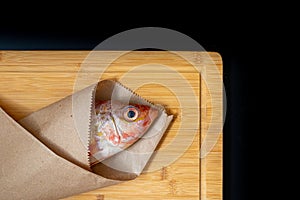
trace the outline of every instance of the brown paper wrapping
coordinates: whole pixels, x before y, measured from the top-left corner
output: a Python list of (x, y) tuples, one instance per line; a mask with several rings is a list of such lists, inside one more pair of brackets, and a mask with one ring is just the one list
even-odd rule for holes
[(90, 169), (89, 164), (87, 150), (91, 113), (95, 99), (108, 99), (112, 97), (116, 100), (127, 100), (131, 102), (137, 102), (154, 106), (133, 93), (129, 90), (117, 83), (112, 81), (102, 81), (63, 99), (40, 110), (19, 121), (20, 125), (11, 118), (0, 108), (0, 199), (56, 199), (65, 197), (123, 182), (124, 181), (133, 179), (141, 173), (171, 120), (173, 116), (167, 116), (163, 109), (158, 106), (160, 109), (160, 114), (158, 118), (143, 137), (129, 148), (115, 155)]

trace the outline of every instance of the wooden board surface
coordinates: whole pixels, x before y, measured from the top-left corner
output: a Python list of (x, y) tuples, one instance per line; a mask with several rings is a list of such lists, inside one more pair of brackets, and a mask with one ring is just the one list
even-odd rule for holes
[[(138, 51), (128, 52), (120, 56), (120, 52), (96, 52), (93, 58), (85, 59), (88, 55), (89, 51), (0, 51), (0, 106), (13, 117), (17, 120), (62, 98), (98, 80), (99, 80), (99, 66), (109, 66), (104, 72), (101, 79), (111, 79), (118, 80), (128, 87), (135, 90), (138, 94), (153, 102), (164, 105), (169, 113), (176, 116), (156, 150), (162, 153), (153, 157), (151, 164), (146, 167), (146, 172), (134, 180), (117, 185), (66, 198), (67, 200), (92, 199), (165, 199), (222, 199), (222, 133), (218, 138), (217, 143), (212, 150), (205, 158), (199, 159), (200, 146), (206, 135), (206, 131), (212, 119), (212, 111), (222, 113), (222, 85), (217, 85), (215, 91), (209, 91), (203, 78), (215, 79), (216, 71), (212, 69), (216, 65), (222, 75), (222, 59), (218, 53), (194, 52), (167, 52), (142, 52)], [(200, 117), (199, 130), (195, 129), (193, 136), (188, 127), (192, 127), (197, 119)], [(173, 162), (166, 164), (160, 160), (168, 159), (173, 156)], [(201, 77), (193, 65), (201, 66)], [(178, 138), (182, 141), (187, 141), (192, 138), (186, 150), (186, 142), (178, 142)], [(212, 110), (213, 101), (219, 101), (216, 107)], [(222, 123), (222, 119), (218, 118), (214, 123)], [(212, 99), (212, 94), (219, 98)], [(195, 111), (202, 114), (196, 116)], [(184, 127), (183, 120), (188, 126)]]

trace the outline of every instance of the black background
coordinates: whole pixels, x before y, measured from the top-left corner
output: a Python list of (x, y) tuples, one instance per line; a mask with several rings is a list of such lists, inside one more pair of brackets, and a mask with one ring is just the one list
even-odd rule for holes
[[(9, 17), (14, 13), (10, 13), (3, 14), (0, 29), (0, 49), (5, 50), (21, 50), (19, 49), (32, 50), (38, 49), (47, 50), (73, 50), (91, 50), (102, 41), (111, 36), (118, 33), (129, 29), (141, 27), (162, 27), (176, 30), (190, 36), (203, 46), (208, 51), (215, 51), (220, 53), (223, 59), (224, 75), (224, 81), (227, 97), (227, 112), (224, 129), (224, 200), (241, 200), (246, 199), (250, 194), (250, 160), (249, 156), (250, 148), (250, 134), (255, 132), (251, 118), (256, 112), (256, 107), (258, 103), (257, 95), (253, 95), (258, 86), (259, 77), (257, 70), (258, 47), (264, 48), (258, 39), (265, 36), (260, 32), (258, 27), (247, 18), (243, 18), (246, 14), (241, 11), (232, 10), (234, 11), (223, 12), (216, 17), (215, 13), (219, 12), (218, 10), (213, 13), (206, 14), (199, 12), (183, 17), (177, 13), (166, 15), (162, 14), (164, 20), (158, 17), (155, 10), (151, 12), (151, 17), (143, 18), (150, 13), (141, 12), (136, 13), (132, 16), (128, 16), (126, 12), (115, 19), (109, 17), (113, 12), (100, 15), (103, 9), (84, 14), (80, 10), (64, 17), (60, 15), (62, 11), (52, 11), (49, 15), (45, 16), (42, 11), (38, 11), (34, 15), (30, 15), (24, 11), (21, 16), (14, 18)], [(205, 7), (199, 7), (200, 11)], [(256, 84), (252, 81), (255, 80)]]

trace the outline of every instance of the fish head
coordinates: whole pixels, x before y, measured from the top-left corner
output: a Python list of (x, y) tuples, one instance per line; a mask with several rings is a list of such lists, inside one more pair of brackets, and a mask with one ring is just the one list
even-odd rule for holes
[(153, 122), (154, 122), (158, 115), (158, 109), (151, 106), (139, 104), (126, 104), (116, 101), (111, 101), (111, 112), (112, 120), (116, 128), (116, 133), (119, 137), (117, 144), (120, 148), (125, 148), (129, 146), (145, 134)]
[(149, 128), (153, 123), (157, 117), (159, 112), (158, 109), (151, 106), (139, 104), (127, 104), (117, 101), (105, 100), (107, 101), (98, 101), (95, 106), (95, 113), (92, 120), (93, 125), (92, 134), (89, 146), (90, 161), (93, 165), (125, 149), (131, 145), (135, 142), (146, 133)]

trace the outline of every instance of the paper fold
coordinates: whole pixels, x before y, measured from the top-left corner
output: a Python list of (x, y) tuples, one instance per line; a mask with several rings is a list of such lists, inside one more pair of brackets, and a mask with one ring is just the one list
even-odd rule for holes
[(57, 154), (73, 163), (86, 169), (89, 169), (89, 164), (87, 150), (87, 141), (89, 129), (90, 111), (93, 93), (97, 84), (94, 84), (78, 92), (33, 113), (19, 121), (21, 125)]
[(0, 114), (0, 199), (57, 199), (111, 185), (136, 178), (140, 174), (147, 163), (173, 117), (168, 116), (162, 108), (160, 108), (160, 113), (158, 118), (145, 135), (129, 148), (96, 165), (91, 169), (88, 162), (87, 147), (89, 136), (90, 116), (92, 111), (91, 106), (95, 100), (113, 98), (117, 100), (154, 105), (134, 94), (129, 90), (118, 83), (113, 81), (103, 81), (98, 84), (92, 85), (80, 91), (42, 109), (33, 113), (18, 122), (23, 126), (21, 126), (12, 119), (1, 109)]
[(0, 185), (0, 199), (57, 199), (103, 187), (118, 183), (121, 181), (111, 180), (107, 179), (86, 170), (68, 161), (54, 153), (13, 120), (0, 108), (0, 125), (1, 129), (0, 140), (0, 164), (1, 168)]

